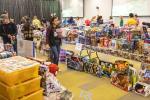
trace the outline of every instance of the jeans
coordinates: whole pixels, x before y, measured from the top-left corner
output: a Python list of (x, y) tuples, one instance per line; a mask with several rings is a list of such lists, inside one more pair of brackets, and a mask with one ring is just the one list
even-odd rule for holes
[(52, 46), (51, 49), (51, 53), (50, 57), (52, 61), (52, 63), (56, 64), (57, 66), (59, 62), (60, 46), (61, 45), (54, 45), (56, 46)]

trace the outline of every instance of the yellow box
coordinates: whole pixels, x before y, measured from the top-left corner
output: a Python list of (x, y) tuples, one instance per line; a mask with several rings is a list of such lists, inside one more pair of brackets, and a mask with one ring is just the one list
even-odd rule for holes
[[(14, 99), (17, 100), (44, 100), (43, 94), (43, 90), (42, 89), (38, 91), (27, 96), (22, 97), (24, 98)], [(12, 99), (8, 99), (0, 95), (0, 100), (10, 100)]]
[(16, 100), (16, 99), (32, 93), (38, 90), (40, 90), (40, 85), (41, 77), (39, 77), (28, 81), (15, 86), (10, 87), (2, 83), (0, 83), (0, 95), (1, 95), (9, 99), (10, 100)]
[(12, 86), (23, 82), (30, 79), (38, 77), (38, 72), (40, 64), (34, 61), (27, 59), (23, 57), (17, 56), (9, 58), (8, 59), (0, 60), (0, 81), (8, 85), (8, 86)]

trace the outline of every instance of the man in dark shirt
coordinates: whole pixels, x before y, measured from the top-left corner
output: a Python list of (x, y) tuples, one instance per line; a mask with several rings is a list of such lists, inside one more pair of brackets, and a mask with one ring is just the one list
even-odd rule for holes
[(14, 48), (14, 51), (17, 51), (16, 40), (17, 31), (17, 27), (14, 23), (10, 22), (9, 18), (7, 17), (9, 16), (3, 16), (2, 24), (0, 24), (0, 36), (2, 37), (4, 44), (12, 44)]

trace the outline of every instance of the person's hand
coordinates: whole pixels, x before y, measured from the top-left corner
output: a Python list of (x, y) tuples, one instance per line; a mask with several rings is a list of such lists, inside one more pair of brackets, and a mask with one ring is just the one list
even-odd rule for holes
[(8, 33), (8, 38), (12, 39), (10, 38), (13, 37), (9, 34)]
[(16, 36), (12, 36), (12, 40), (15, 40), (16, 38)]
[(47, 43), (46, 48), (47, 49), (51, 48), (50, 47)]

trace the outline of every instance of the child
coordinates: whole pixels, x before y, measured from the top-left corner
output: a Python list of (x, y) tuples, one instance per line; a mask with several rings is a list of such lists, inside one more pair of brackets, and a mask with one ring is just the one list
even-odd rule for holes
[(136, 26), (137, 25), (137, 21), (135, 20), (134, 15), (135, 14), (131, 13), (129, 15), (129, 19), (128, 19), (126, 24), (129, 26)]
[(137, 13), (136, 15), (135, 13), (135, 17), (134, 15), (136, 22), (137, 20), (137, 27), (140, 23)]

